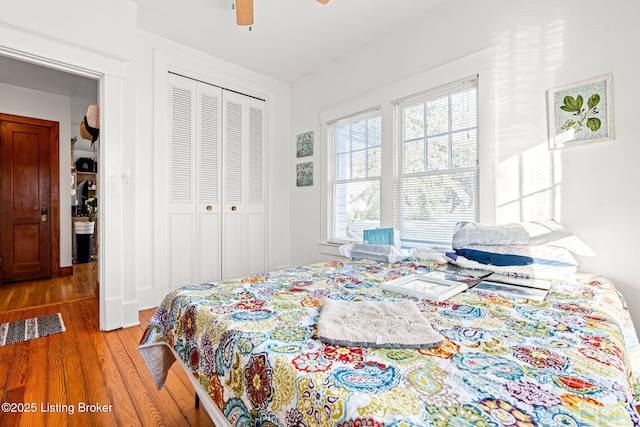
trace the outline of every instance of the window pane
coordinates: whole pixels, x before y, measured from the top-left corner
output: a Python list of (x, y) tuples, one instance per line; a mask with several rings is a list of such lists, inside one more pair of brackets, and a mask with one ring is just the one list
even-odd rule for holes
[(351, 125), (351, 136), (352, 150), (363, 150), (366, 146), (366, 136), (367, 138), (366, 129), (366, 123), (365, 119), (360, 121), (356, 122)]
[(377, 148), (374, 148), (369, 151), (368, 162), (368, 177), (378, 176), (382, 175), (381, 174), (381, 149), (379, 145)]
[(367, 129), (368, 137), (368, 147), (370, 148), (377, 145), (381, 144), (381, 116), (376, 116), (368, 119)]
[(405, 140), (420, 138), (424, 137), (424, 103), (419, 103), (421, 104), (410, 106), (404, 109), (404, 136)]
[(335, 130), (335, 141), (336, 153), (340, 154), (351, 150), (350, 129), (350, 125), (338, 125)]
[(452, 168), (463, 168), (476, 166), (477, 162), (477, 148), (476, 129), (452, 134)]
[(427, 135), (434, 135), (444, 133), (449, 130), (449, 121), (448, 96), (427, 102)]
[(452, 126), (453, 131), (461, 129), (473, 128), (476, 127), (477, 118), (476, 109), (476, 90), (474, 88), (463, 91), (451, 95), (451, 104)]
[(428, 145), (428, 170), (432, 171), (437, 170), (449, 169), (449, 139), (447, 135), (434, 138), (429, 138), (427, 143)]
[(336, 157), (336, 178), (341, 180), (344, 179), (349, 179), (351, 176), (351, 153), (346, 153), (344, 154), (338, 154)]
[(334, 202), (335, 200), (334, 213), (334, 238), (344, 240), (353, 240), (362, 241), (362, 231), (366, 229), (372, 229), (380, 226), (380, 181), (376, 179), (377, 180), (338, 184), (335, 187)]
[(352, 156), (353, 162), (353, 173), (351, 178), (357, 179), (358, 178), (366, 178), (367, 169), (367, 165), (366, 160), (367, 160), (366, 151), (361, 151), (357, 152), (354, 152)]
[(404, 160), (403, 158), (404, 173), (417, 173), (425, 171), (425, 154), (424, 141), (422, 140), (411, 141), (404, 143)]
[(435, 243), (450, 242), (453, 228), (458, 221), (473, 221), (475, 217), (475, 172), (471, 173), (426, 175), (406, 178), (403, 181), (404, 196), (401, 200), (401, 207), (402, 217), (401, 224), (403, 240)]

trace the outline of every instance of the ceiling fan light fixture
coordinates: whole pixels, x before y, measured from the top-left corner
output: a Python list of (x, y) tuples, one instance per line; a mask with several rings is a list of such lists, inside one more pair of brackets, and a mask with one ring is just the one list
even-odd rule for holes
[[(236, 21), (237, 25), (242, 26), (250, 26), (254, 24), (253, 0), (235, 0), (234, 6), (236, 13)], [(325, 5), (331, 0), (315, 0), (322, 4)], [(251, 30), (251, 26), (249, 29)]]
[(248, 26), (253, 25), (254, 21), (253, 8), (253, 0), (235, 0), (236, 19), (237, 25), (242, 26)]

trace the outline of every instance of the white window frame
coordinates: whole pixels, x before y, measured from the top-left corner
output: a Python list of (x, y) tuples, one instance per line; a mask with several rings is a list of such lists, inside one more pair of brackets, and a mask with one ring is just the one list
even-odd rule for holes
[[(393, 207), (393, 226), (397, 230), (404, 245), (409, 246), (446, 245), (450, 244), (453, 227), (457, 221), (477, 221), (480, 201), (479, 196), (479, 143), (480, 139), (478, 117), (478, 76), (472, 76), (401, 99), (393, 102), (394, 108), (394, 140)], [(404, 161), (405, 137), (403, 128), (404, 122), (404, 109), (408, 106), (413, 106), (444, 98), (450, 100), (450, 96), (463, 90), (475, 88), (476, 94), (475, 126), (465, 129), (475, 131), (476, 138), (475, 155), (476, 160), (474, 165), (466, 167), (456, 168), (451, 167), (434, 170), (425, 169), (419, 172), (404, 172)], [(433, 226), (434, 236), (441, 236), (429, 240), (415, 239), (408, 239), (404, 230), (404, 217), (402, 209), (402, 202), (405, 192), (403, 180), (413, 178), (428, 178), (441, 176), (466, 175), (474, 175), (474, 187), (472, 196), (473, 204), (473, 217), (450, 218), (448, 223), (444, 221), (444, 216), (437, 220), (443, 221), (442, 226)], [(451, 129), (452, 118), (449, 117), (447, 130), (437, 135), (447, 137), (449, 146), (449, 166), (452, 154), (452, 137), (464, 131)], [(427, 135), (425, 128), (424, 135), (420, 138), (425, 140), (436, 135)], [(428, 154), (424, 161), (428, 160)]]
[(391, 205), (393, 185), (393, 140), (395, 131), (393, 127), (393, 102), (423, 91), (427, 88), (438, 87), (477, 74), (479, 81), (477, 98), (478, 112), (478, 140), (482, 142), (478, 149), (479, 174), (478, 183), (479, 192), (478, 221), (492, 223), (496, 222), (496, 172), (498, 162), (506, 160), (496, 158), (495, 149), (496, 140), (500, 138), (496, 126), (499, 89), (497, 83), (496, 59), (498, 52), (497, 47), (491, 47), (450, 62), (445, 63), (358, 95), (351, 94), (350, 100), (333, 105), (318, 112), (320, 131), (320, 140), (324, 142), (319, 147), (321, 171), (324, 176), (319, 178), (321, 204), (320, 219), (320, 237), (318, 243), (319, 253), (332, 258), (340, 255), (338, 249), (339, 243), (330, 241), (331, 191), (329, 184), (331, 155), (328, 133), (328, 123), (357, 111), (364, 111), (378, 105), (382, 112), (382, 168), (381, 197), (383, 201), (381, 208), (381, 228), (393, 227), (393, 211)]
[[(372, 182), (377, 181), (379, 186), (381, 186), (382, 176), (382, 169), (380, 175), (372, 177), (340, 179), (336, 177), (337, 170), (336, 159), (337, 152), (335, 132), (336, 127), (342, 124), (350, 123), (379, 116), (382, 122), (382, 116), (379, 108), (372, 108), (355, 113), (327, 123), (327, 131), (329, 166), (328, 181), (329, 181), (328, 200), (328, 242), (341, 244), (345, 243), (362, 241), (360, 236), (344, 239), (335, 236), (335, 213), (337, 206), (335, 195), (337, 185), (349, 183), (353, 183)], [(371, 228), (380, 227), (379, 223)]]

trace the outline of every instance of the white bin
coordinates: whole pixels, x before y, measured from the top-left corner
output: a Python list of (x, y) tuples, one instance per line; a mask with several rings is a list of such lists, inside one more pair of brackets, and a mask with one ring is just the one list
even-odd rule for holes
[(75, 233), (78, 234), (92, 234), (94, 233), (94, 229), (95, 223), (93, 222), (76, 222), (74, 223), (75, 227)]

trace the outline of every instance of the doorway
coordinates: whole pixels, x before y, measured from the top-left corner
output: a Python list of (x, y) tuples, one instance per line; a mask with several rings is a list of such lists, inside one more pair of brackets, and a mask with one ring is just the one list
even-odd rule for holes
[[(4, 26), (2, 30), (3, 38), (0, 42), (0, 59), (10, 59), (18, 63), (38, 66), (57, 76), (69, 76), (82, 77), (96, 84), (98, 101), (90, 104), (99, 104), (101, 117), (98, 167), (101, 175), (114, 178), (100, 180), (100, 208), (98, 214), (99, 256), (100, 260), (97, 267), (100, 286), (98, 295), (100, 329), (105, 331), (139, 324), (137, 288), (129, 285), (135, 280), (135, 258), (127, 253), (130, 247), (124, 243), (133, 233), (131, 224), (123, 224), (125, 206), (124, 199), (134, 192), (133, 186), (124, 187), (128, 180), (128, 170), (120, 171), (126, 147), (124, 143), (135, 131), (135, 106), (126, 102), (127, 84), (135, 79), (135, 73), (130, 75), (130, 58), (105, 52), (88, 43), (71, 43), (54, 35), (43, 40), (42, 33), (32, 31), (24, 27)], [(46, 107), (43, 102), (27, 102), (23, 99), (0, 96), (0, 110), (8, 111), (1, 106), (7, 101), (20, 104), (21, 109), (29, 110)], [(57, 80), (49, 74), (37, 80), (31, 68), (29, 73), (17, 74), (18, 78), (31, 78), (31, 89), (40, 90), (39, 85), (49, 85)], [(6, 69), (3, 64), (0, 68), (0, 89), (6, 84), (16, 84), (5, 81)], [(60, 143), (69, 144), (69, 127), (64, 134), (61, 126)], [(63, 230), (67, 222), (61, 221), (61, 240), (65, 234), (71, 239), (70, 222), (68, 235)], [(61, 192), (67, 197), (69, 188), (61, 183)], [(14, 115), (42, 117), (11, 110)], [(63, 209), (61, 203), (61, 214), (68, 212), (70, 219), (71, 209)], [(61, 166), (61, 179), (65, 176), (62, 172), (70, 169)], [(52, 111), (52, 116), (63, 112), (59, 109)], [(74, 88), (62, 83), (59, 87)], [(63, 108), (68, 117), (68, 105)]]
[(41, 279), (59, 275), (60, 270), (59, 255), (59, 176), (59, 126), (57, 122), (0, 113), (0, 282)]
[[(72, 215), (75, 209), (69, 190), (72, 185), (73, 139), (79, 140), (75, 150), (77, 156), (84, 157), (90, 149), (90, 143), (80, 139), (80, 126), (89, 105), (97, 104), (99, 95), (99, 80), (91, 76), (83, 76), (0, 55), (0, 113), (0, 135), (3, 143), (0, 147), (0, 254), (4, 257), (0, 270), (0, 307), (13, 310), (98, 296), (98, 261), (87, 265), (74, 265), (73, 244), (75, 240)], [(7, 215), (8, 207), (18, 207), (16, 214)]]

